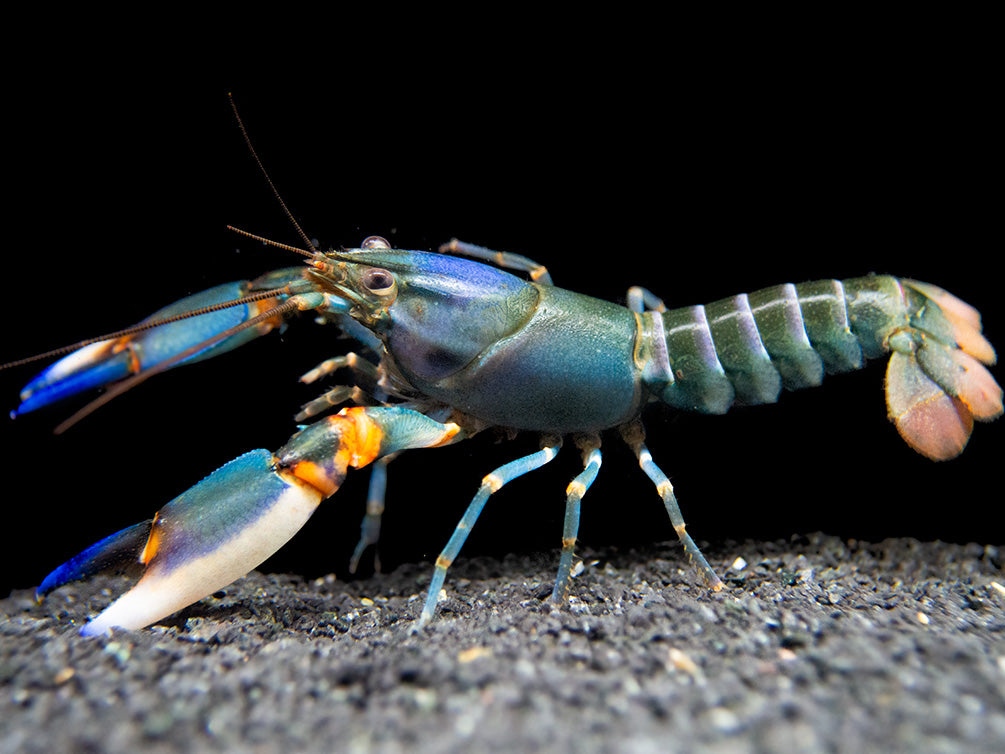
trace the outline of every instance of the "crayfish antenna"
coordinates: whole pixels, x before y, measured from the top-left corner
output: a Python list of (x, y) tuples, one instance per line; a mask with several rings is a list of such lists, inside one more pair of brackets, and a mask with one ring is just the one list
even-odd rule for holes
[(305, 244), (305, 248), (312, 252), (318, 251), (318, 245), (308, 237), (289, 209), (264, 166), (255, 149), (237, 107), (232, 94), (228, 92), (228, 100), (245, 143), (251, 155), (285, 214)]

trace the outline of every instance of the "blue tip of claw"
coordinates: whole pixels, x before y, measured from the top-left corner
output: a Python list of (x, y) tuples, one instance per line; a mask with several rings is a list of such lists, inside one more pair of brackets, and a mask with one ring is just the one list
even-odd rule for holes
[(130, 372), (126, 353), (77, 373), (55, 378), (49, 376), (61, 362), (57, 363), (34, 378), (22, 391), (22, 403), (12, 412), (12, 416), (22, 415), (57, 402), (74, 395), (100, 387), (128, 376)]
[(64, 563), (48, 574), (37, 589), (35, 594), (36, 600), (40, 600), (47, 594), (57, 588), (71, 582), (84, 579), (101, 572), (127, 569), (131, 566), (140, 566), (138, 558), (149, 536), (153, 520), (151, 519), (122, 530), (99, 541)]

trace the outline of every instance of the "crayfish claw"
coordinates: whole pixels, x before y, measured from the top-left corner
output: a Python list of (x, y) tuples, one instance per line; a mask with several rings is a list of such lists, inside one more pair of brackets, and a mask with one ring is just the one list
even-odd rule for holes
[(67, 582), (89, 576), (108, 565), (129, 559), (147, 566), (139, 581), (82, 629), (82, 635), (97, 635), (113, 628), (138, 629), (162, 619), (224, 587), (246, 574), (286, 543), (310, 517), (323, 497), (320, 491), (275, 466), (271, 452), (256, 449), (228, 463), (195, 486), (165, 505), (153, 520), (128, 528), (96, 544), (51, 573), (38, 590), (41, 595)]
[(361, 467), (404, 448), (440, 446), (464, 435), (455, 423), (441, 423), (410, 409), (387, 407), (352, 407), (296, 433), (279, 451), (253, 450), (231, 461), (164, 506), (152, 520), (130, 527), (97, 543), (50, 574), (37, 592), (40, 596), (61, 585), (128, 562), (146, 566), (139, 581), (82, 629), (82, 635), (97, 635), (113, 628), (138, 629), (160, 620), (221, 589), (248, 573), (282, 547), (308, 520), (322, 500), (338, 491), (349, 467)]

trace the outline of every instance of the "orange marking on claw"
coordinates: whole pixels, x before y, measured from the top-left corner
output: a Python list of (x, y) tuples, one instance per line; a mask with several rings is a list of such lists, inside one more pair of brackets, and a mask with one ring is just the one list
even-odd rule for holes
[(135, 348), (133, 346), (134, 336), (124, 336), (108, 343), (108, 349), (112, 355), (117, 355), (123, 351), (127, 352), (129, 363), (129, 370), (132, 375), (142, 371), (142, 366)]
[(140, 554), (139, 558), (139, 562), (146, 566), (155, 557), (161, 546), (160, 515), (158, 512), (154, 517), (148, 537), (143, 549)]
[[(249, 319), (281, 304), (282, 302), (280, 298), (268, 298), (253, 302), (248, 304), (249, 312)], [(264, 321), (257, 326), (261, 331), (264, 327), (264, 333), (283, 324), (283, 319), (282, 315), (277, 315)]]
[(441, 438), (436, 444), (428, 446), (431, 447), (439, 447), (448, 444), (457, 434), (461, 429), (461, 427), (455, 423), (450, 423), (446, 425), (446, 429)]
[(292, 474), (299, 480), (305, 482), (323, 493), (325, 497), (332, 495), (338, 488), (341, 480), (337, 480), (327, 473), (325, 467), (310, 461), (303, 460), (299, 462), (291, 468)]
[(331, 420), (336, 421), (341, 420), (347, 425), (342, 435), (342, 443), (339, 454), (345, 451), (349, 456), (349, 464), (356, 468), (366, 465), (379, 457), (383, 433), (379, 425), (366, 414), (366, 407), (350, 407), (342, 410)]

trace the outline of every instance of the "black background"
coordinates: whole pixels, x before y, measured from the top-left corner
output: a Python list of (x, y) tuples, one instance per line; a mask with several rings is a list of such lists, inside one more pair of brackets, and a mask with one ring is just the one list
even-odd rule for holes
[[(184, 75), (143, 52), (108, 65), (66, 56), (60, 78), (45, 86), (18, 84), (8, 91), (8, 155), (7, 324), (1, 358), (12, 359), (128, 325), (186, 293), (297, 262), (293, 256), (234, 236), (227, 223), (295, 245), (297, 238), (246, 151), (225, 97), (232, 90), (259, 153), (298, 221), (325, 246), (356, 246), (366, 235), (382, 234), (400, 248), (431, 249), (452, 237), (524, 254), (549, 266), (557, 285), (619, 302), (630, 284), (644, 284), (673, 306), (699, 303), (781, 282), (886, 272), (940, 284), (981, 309), (991, 342), (1005, 344), (1000, 235), (987, 235), (1001, 208), (985, 182), (994, 168), (991, 108), (979, 49), (834, 45), (821, 51), (813, 43), (783, 52), (754, 46), (724, 61), (711, 49), (687, 54), (581, 49), (534, 67), (478, 65), (436, 46), (386, 69), (375, 51), (336, 49), (329, 69), (307, 81), (285, 70), (280, 84), (245, 74)], [(1002, 457), (1002, 425), (977, 426), (968, 451), (951, 463), (931, 464), (906, 447), (886, 418), (880, 366), (830, 379), (819, 389), (784, 395), (778, 405), (739, 409), (723, 417), (647, 413), (651, 449), (676, 486), (688, 527), (698, 541), (787, 536), (818, 530), (865, 540), (901, 535), (998, 543), (1004, 539), (997, 467)], [(292, 415), (318, 391), (297, 384), (296, 376), (344, 346), (305, 317), (281, 336), (272, 335), (228, 356), (164, 374), (121, 397), (59, 438), (50, 432), (80, 401), (0, 425), (8, 488), (4, 588), (34, 586), (53, 567), (98, 538), (145, 517), (225, 461), (253, 447), (278, 448), (293, 430)], [(454, 448), (410, 453), (392, 465), (381, 551), (384, 566), (436, 557), (485, 472), (536, 447), (532, 436), (501, 446), (482, 436)], [(558, 549), (566, 483), (579, 469), (572, 444), (551, 466), (514, 483), (490, 502), (464, 554)], [(611, 437), (600, 478), (584, 503), (581, 540), (597, 547), (673, 538), (660, 501), (627, 452)], [(357, 471), (290, 545), (264, 567), (315, 576), (333, 571), (343, 578), (362, 514), (367, 475)], [(0, 393), (12, 409), (31, 367), (0, 372)]]

